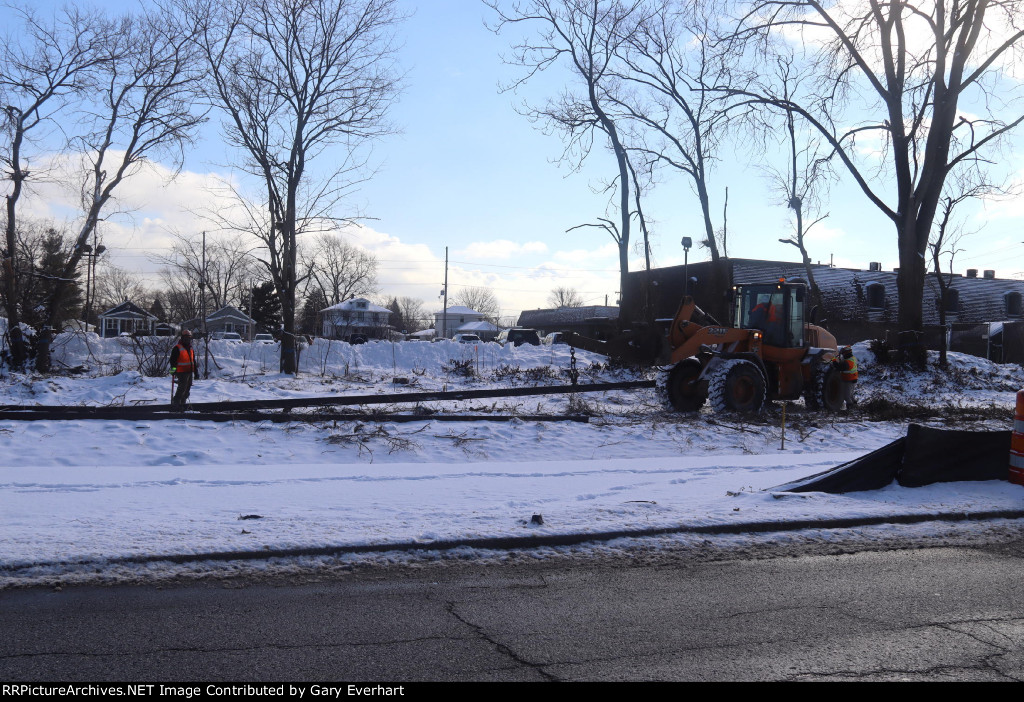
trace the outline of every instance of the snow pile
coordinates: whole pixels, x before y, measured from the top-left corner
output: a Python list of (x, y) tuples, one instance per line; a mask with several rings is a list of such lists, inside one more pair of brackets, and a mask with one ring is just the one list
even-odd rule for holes
[[(168, 565), (123, 560), (216, 553), (380, 546), (400, 542), (431, 543), (450, 540), (626, 531), (767, 521), (1019, 509), (1024, 488), (999, 481), (948, 484), (908, 490), (894, 485), (872, 493), (773, 495), (763, 489), (824, 470), (903, 436), (907, 421), (868, 421), (865, 415), (834, 416), (804, 413), (798, 403), (789, 414), (784, 448), (778, 405), (755, 417), (671, 413), (659, 389), (636, 391), (436, 403), (431, 408), (452, 412), (572, 415), (590, 413), (591, 423), (526, 421), (446, 423), (427, 417), (418, 422), (208, 423), (189, 420), (0, 422), (0, 450), (11, 459), (0, 470), (0, 518), (5, 544), (0, 554), (0, 585), (146, 577), (168, 571)], [(373, 342), (356, 346), (319, 339), (303, 353), (298, 377), (277, 373), (277, 346), (211, 342), (211, 377), (193, 387), (192, 401), (389, 393), (417, 390), (508, 387), (563, 383), (572, 358), (568, 346), (550, 347)], [(131, 340), (62, 334), (60, 362), (87, 372), (66, 377), (17, 374), (0, 379), (0, 402), (5, 404), (100, 405), (168, 402), (170, 379), (138, 373)], [(954, 380), (940, 386), (939, 373), (909, 374), (876, 363), (863, 343), (854, 347), (862, 366), (861, 396), (899, 397), (939, 407), (949, 402), (990, 402), (1008, 411), (1024, 381), (1021, 370), (951, 353)], [(642, 377), (608, 367), (604, 359), (577, 351), (577, 366), (590, 382)], [(233, 573), (266, 567), (249, 560), (223, 566)], [(867, 538), (903, 535), (902, 527), (878, 527)], [(742, 537), (716, 537), (716, 543), (737, 543)], [(529, 524), (532, 514), (543, 514), (543, 526)], [(386, 562), (394, 556), (359, 556)]]

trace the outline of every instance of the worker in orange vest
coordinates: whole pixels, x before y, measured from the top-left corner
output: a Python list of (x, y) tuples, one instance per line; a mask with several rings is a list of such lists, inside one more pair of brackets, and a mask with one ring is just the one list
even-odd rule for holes
[(764, 332), (766, 344), (778, 346), (783, 344), (783, 326), (779, 309), (772, 296), (762, 295), (759, 303), (750, 311), (749, 318), (751, 326)]
[(184, 410), (185, 404), (188, 399), (193, 380), (199, 380), (199, 374), (194, 351), (192, 347), (192, 334), (187, 328), (181, 332), (180, 340), (171, 351), (170, 358), (171, 375), (178, 386), (171, 403), (172, 409)]
[(850, 409), (857, 407), (854, 391), (858, 378), (858, 366), (851, 347), (845, 346), (840, 350), (839, 355), (831, 362), (840, 370), (841, 384), (841, 406)]

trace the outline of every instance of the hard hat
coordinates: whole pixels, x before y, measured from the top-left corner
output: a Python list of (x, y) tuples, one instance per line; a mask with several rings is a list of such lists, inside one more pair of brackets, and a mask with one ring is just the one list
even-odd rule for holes
[(850, 346), (846, 346), (841, 349), (841, 354), (846, 357), (852, 356), (852, 349)]

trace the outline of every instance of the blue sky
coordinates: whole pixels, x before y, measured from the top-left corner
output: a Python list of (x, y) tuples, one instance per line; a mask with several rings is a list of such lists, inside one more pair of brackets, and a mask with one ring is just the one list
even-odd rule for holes
[[(362, 230), (345, 234), (378, 255), (381, 294), (418, 296), (430, 310), (439, 307), (445, 247), (449, 247), (450, 294), (465, 286), (488, 286), (495, 291), (505, 316), (543, 305), (550, 290), (558, 286), (575, 287), (589, 304), (613, 303), (618, 286), (617, 259), (611, 238), (597, 229), (566, 230), (605, 215), (606, 196), (593, 194), (592, 187), (615, 172), (611, 154), (596, 148), (581, 173), (553, 164), (563, 149), (559, 138), (542, 134), (512, 108), (524, 98), (539, 103), (569, 78), (554, 70), (519, 94), (499, 93), (498, 86), (519, 75), (520, 69), (504, 64), (501, 58), (521, 30), (496, 36), (483, 26), (491, 11), (480, 0), (398, 0), (413, 15), (399, 30), (404, 46), (399, 60), (407, 72), (406, 89), (390, 116), (401, 132), (374, 145), (374, 158), (380, 172), (354, 195), (351, 205), (372, 217)], [(185, 208), (203, 197), (199, 192), (211, 173), (228, 174), (216, 117), (204, 131), (201, 146), (189, 156), (185, 172), (169, 187), (154, 173), (125, 189), (122, 199), (136, 214), (109, 222), (104, 233), (116, 264), (144, 274), (155, 269), (149, 255), (170, 245), (169, 231), (189, 232), (204, 228)], [(772, 202), (765, 180), (747, 158), (726, 146), (712, 179), (713, 213), (720, 220), (725, 186), (729, 188), (729, 255), (795, 261), (796, 250), (777, 241), (790, 234), (786, 209)], [(893, 226), (847, 181), (833, 187), (826, 220), (808, 242), (812, 260), (867, 269), (869, 261), (880, 261), (886, 269), (898, 265)], [(1024, 269), (1023, 203), (1009, 202), (986, 208), (972, 226), (986, 228), (965, 241), (955, 268), (994, 268), (1000, 277), (1012, 277)], [(697, 200), (686, 181), (666, 179), (644, 204), (654, 221), (653, 259), (656, 266), (682, 263), (681, 236), (699, 239), (702, 229)], [(54, 189), (39, 188), (33, 205), (40, 214), (60, 214)], [(690, 261), (707, 259), (705, 250), (691, 249)], [(104, 7), (129, 6), (133, 3), (106, 2)], [(642, 266), (642, 258), (633, 256), (632, 269)]]

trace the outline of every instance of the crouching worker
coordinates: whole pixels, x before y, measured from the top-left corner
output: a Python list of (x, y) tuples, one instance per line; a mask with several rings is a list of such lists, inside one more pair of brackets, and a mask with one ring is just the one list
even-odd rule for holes
[(840, 350), (839, 356), (831, 362), (839, 369), (841, 378), (841, 408), (850, 409), (855, 408), (857, 404), (855, 397), (855, 389), (858, 378), (858, 368), (856, 359), (853, 354), (851, 347), (845, 346)]
[(181, 332), (179, 343), (171, 350), (170, 359), (171, 374), (177, 385), (177, 389), (172, 399), (172, 409), (183, 410), (188, 399), (193, 379), (198, 380), (199, 376), (194, 351), (192, 347), (192, 333), (186, 329)]

